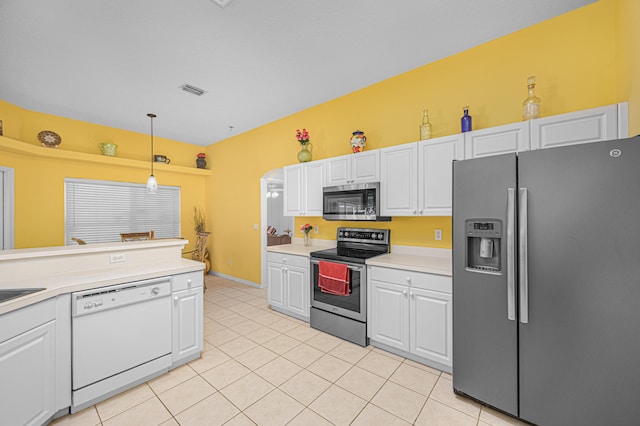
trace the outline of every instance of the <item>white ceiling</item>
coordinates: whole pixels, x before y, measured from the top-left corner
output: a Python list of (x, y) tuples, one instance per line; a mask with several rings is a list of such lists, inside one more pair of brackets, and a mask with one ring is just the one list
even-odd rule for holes
[[(150, 125), (146, 113), (156, 113), (155, 135), (205, 146), (469, 48), (595, 1), (583, 0), (231, 0), (224, 9), (211, 0), (0, 0), (0, 98), (24, 108), (147, 134)], [(200, 97), (179, 90), (184, 82), (208, 91)]]

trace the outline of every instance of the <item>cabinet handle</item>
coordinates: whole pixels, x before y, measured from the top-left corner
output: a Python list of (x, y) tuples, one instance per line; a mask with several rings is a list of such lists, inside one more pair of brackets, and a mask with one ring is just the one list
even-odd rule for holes
[(407, 296), (407, 292), (405, 289), (403, 292), (403, 296)]
[(423, 210), (421, 208), (419, 211), (420, 216), (421, 215), (423, 214)]
[(411, 277), (407, 277), (406, 280), (408, 283), (411, 283)]
[(415, 294), (412, 292), (410, 292), (410, 297), (413, 299), (415, 299)]
[(176, 297), (175, 295), (174, 300), (176, 303), (179, 299), (179, 297), (177, 296)]
[(190, 279), (187, 280), (187, 285), (190, 287), (192, 283), (192, 280)]
[(413, 214), (416, 215), (417, 213), (417, 211), (415, 210), (413, 210)]

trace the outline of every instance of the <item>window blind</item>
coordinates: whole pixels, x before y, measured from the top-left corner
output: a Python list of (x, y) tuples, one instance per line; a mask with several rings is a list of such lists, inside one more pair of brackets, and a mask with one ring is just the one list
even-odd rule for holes
[(73, 237), (81, 239), (88, 243), (97, 243), (121, 241), (120, 233), (155, 231), (155, 238), (175, 238), (180, 236), (180, 187), (160, 186), (155, 194), (148, 193), (144, 184), (66, 178), (65, 183), (65, 245), (76, 244), (71, 238)]

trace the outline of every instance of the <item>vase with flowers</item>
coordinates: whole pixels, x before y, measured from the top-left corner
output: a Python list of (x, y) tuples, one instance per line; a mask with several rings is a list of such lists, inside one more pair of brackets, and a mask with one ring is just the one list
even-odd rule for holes
[(196, 162), (197, 168), (204, 169), (206, 166), (206, 154), (204, 153), (198, 153), (197, 155)]
[(304, 246), (310, 246), (309, 236), (309, 232), (313, 229), (313, 226), (308, 223), (306, 223), (300, 227), (300, 229), (304, 234)]
[(310, 143), (309, 134), (306, 129), (302, 129), (302, 132), (298, 129), (296, 132), (296, 137), (301, 146), (301, 149), (297, 155), (299, 162), (306, 162), (311, 161), (312, 157), (312, 144)]

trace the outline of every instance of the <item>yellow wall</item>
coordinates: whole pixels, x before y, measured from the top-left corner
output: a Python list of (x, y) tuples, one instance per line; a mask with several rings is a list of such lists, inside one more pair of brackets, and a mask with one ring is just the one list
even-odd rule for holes
[[(434, 137), (457, 133), (463, 105), (469, 105), (475, 130), (521, 120), (521, 105), (526, 95), (526, 80), (529, 75), (537, 75), (537, 94), (542, 100), (542, 115), (552, 115), (624, 101), (630, 97), (628, 90), (622, 90), (618, 78), (631, 80), (631, 74), (617, 70), (624, 61), (616, 57), (620, 53), (625, 56), (638, 49), (638, 43), (619, 52), (616, 43), (624, 34), (616, 30), (616, 22), (620, 17), (619, 7), (636, 10), (635, 0), (602, 0), (588, 6), (379, 83), (210, 146), (207, 151), (213, 161), (207, 209), (211, 214), (213, 270), (254, 282), (260, 282), (260, 231), (253, 230), (253, 224), (260, 222), (260, 200), (259, 179), (269, 170), (297, 162), (296, 156), (299, 146), (294, 136), (296, 129), (305, 127), (310, 131), (314, 160), (350, 153), (349, 138), (355, 129), (366, 131), (368, 150), (417, 140), (422, 109), (429, 108)], [(372, 227), (389, 227), (392, 231), (392, 244), (434, 247), (451, 247), (451, 218), (394, 218), (392, 222), (365, 224)], [(299, 226), (307, 222), (319, 226), (319, 234), (311, 234), (311, 238), (334, 238), (336, 227), (342, 225), (363, 226), (363, 223), (328, 222), (319, 218), (299, 217), (295, 222), (296, 236), (300, 237)], [(434, 229), (443, 229), (444, 241), (437, 242), (433, 240)]]
[[(64, 244), (64, 178), (82, 178), (140, 183), (146, 183), (150, 169), (95, 162), (88, 163), (67, 158), (54, 158), (43, 156), (9, 152), (0, 148), (0, 166), (13, 168), (15, 173), (15, 248), (55, 246)], [(117, 157), (148, 161), (150, 154), (150, 138), (148, 134), (141, 134), (25, 110), (0, 100), (0, 117), (3, 123), (5, 137), (22, 141), (26, 144), (40, 146), (36, 135), (42, 130), (52, 130), (61, 135), (62, 141), (58, 151), (75, 151), (100, 155), (97, 143), (107, 141), (119, 144)], [(155, 175), (160, 185), (181, 186), (181, 235), (191, 241), (186, 250), (192, 249), (196, 243), (192, 220), (194, 206), (205, 209), (206, 176), (172, 172), (170, 166), (156, 167)], [(172, 159), (172, 163), (195, 168), (196, 153), (203, 151), (202, 147), (154, 137), (155, 152), (165, 154)], [(53, 148), (40, 148), (46, 151)]]
[[(639, 82), (640, 30), (637, 25), (640, 3), (635, 0), (601, 0), (588, 6), (360, 90), (210, 146), (206, 148), (211, 177), (156, 172), (160, 184), (183, 186), (182, 225), (183, 235), (193, 241), (192, 208), (204, 205), (207, 214), (213, 270), (253, 282), (260, 283), (260, 239), (262, 230), (254, 230), (254, 224), (260, 224), (260, 178), (270, 170), (295, 163), (299, 146), (294, 136), (296, 129), (305, 127), (310, 131), (316, 160), (348, 153), (350, 133), (359, 128), (367, 133), (369, 150), (417, 140), (422, 109), (429, 108), (434, 138), (458, 132), (462, 105), (469, 105), (476, 129), (520, 121), (520, 106), (526, 95), (526, 77), (537, 75), (537, 93), (542, 99), (543, 115), (552, 115), (628, 100), (630, 104), (630, 134), (640, 133), (640, 86)], [(77, 162), (36, 159), (0, 151), (0, 165), (16, 167), (16, 247), (28, 247), (63, 244), (62, 180), (64, 176), (146, 182), (147, 170), (105, 166), (88, 166)], [(148, 159), (149, 136), (24, 110), (0, 101), (0, 119), (4, 121), (5, 136), (38, 145), (36, 134), (45, 128), (56, 131), (64, 138), (60, 149), (99, 154), (96, 144), (100, 142), (117, 142), (119, 156), (141, 160)], [(319, 218), (297, 218), (294, 230), (299, 238), (299, 226), (306, 222), (319, 226), (319, 234), (311, 234), (312, 238), (334, 238), (336, 226), (391, 227), (393, 244), (434, 247), (451, 247), (451, 221), (448, 217), (418, 218), (406, 217), (383, 223), (326, 222)], [(180, 142), (156, 138), (156, 152), (168, 155), (174, 164), (193, 167), (195, 154), (204, 148)], [(438, 243), (433, 239), (434, 229), (443, 229), (444, 240)]]

